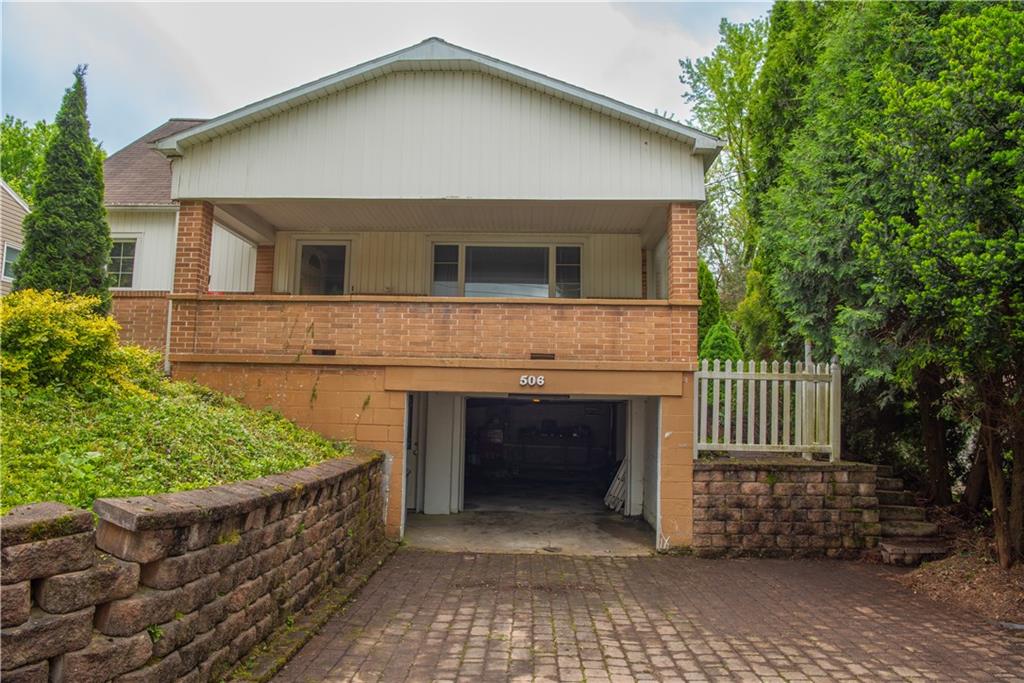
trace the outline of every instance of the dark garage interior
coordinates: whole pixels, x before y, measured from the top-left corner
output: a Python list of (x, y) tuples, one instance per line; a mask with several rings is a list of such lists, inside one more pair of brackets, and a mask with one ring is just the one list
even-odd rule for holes
[(603, 498), (621, 463), (624, 448), (625, 428), (620, 422), (621, 402), (531, 398), (469, 398), (466, 405), (465, 482), (465, 510), (502, 509), (559, 509), (594, 510), (603, 508)]

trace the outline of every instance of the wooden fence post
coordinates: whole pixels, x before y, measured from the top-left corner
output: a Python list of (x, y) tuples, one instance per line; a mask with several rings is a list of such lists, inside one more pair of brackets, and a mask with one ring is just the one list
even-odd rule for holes
[(829, 436), (831, 449), (830, 454), (830, 462), (838, 462), (841, 458), (841, 369), (837, 358), (833, 356), (831, 365), (830, 400), (829, 404), (830, 414), (830, 432)]

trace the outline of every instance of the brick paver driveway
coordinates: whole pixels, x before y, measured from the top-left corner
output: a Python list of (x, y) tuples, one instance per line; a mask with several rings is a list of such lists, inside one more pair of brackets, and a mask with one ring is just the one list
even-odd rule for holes
[(387, 562), (344, 613), (334, 618), (279, 675), (279, 681), (523, 680), (600, 681), (663, 680), (979, 680), (1024, 680), (1024, 636), (912, 594), (891, 580), (893, 573), (880, 567), (840, 562), (749, 560), (714, 561), (672, 557), (596, 558), (526, 555), (449, 554), (402, 550)]

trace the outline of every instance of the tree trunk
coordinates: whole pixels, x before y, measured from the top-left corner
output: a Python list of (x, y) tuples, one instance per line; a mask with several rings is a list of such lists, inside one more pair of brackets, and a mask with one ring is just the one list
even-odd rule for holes
[(915, 381), (915, 387), (920, 418), (924, 451), (927, 466), (928, 494), (932, 504), (940, 506), (946, 506), (952, 503), (951, 481), (949, 471), (949, 458), (946, 448), (945, 430), (947, 425), (939, 416), (943, 394), (941, 383), (941, 372), (936, 366), (930, 365), (918, 372)]
[(1003, 569), (1009, 569), (1014, 562), (1010, 532), (1006, 485), (1003, 469), (1003, 448), (997, 431), (993, 423), (991, 406), (983, 406), (980, 436), (985, 451), (992, 497), (992, 513), (998, 562)]
[(1010, 443), (1013, 459), (1010, 487), (1009, 519), (1008, 524), (1010, 539), (1010, 547), (1016, 562), (1024, 561), (1024, 424), (1018, 415), (1010, 418)]
[(987, 457), (979, 433), (975, 438), (975, 442), (973, 450), (972, 463), (966, 477), (964, 494), (961, 502), (965, 509), (973, 514), (980, 511), (988, 493)]

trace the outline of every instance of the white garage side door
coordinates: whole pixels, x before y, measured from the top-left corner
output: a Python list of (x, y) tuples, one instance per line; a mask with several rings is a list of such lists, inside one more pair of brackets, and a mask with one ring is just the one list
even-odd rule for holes
[(211, 248), (211, 271), (210, 292), (253, 292), (254, 280), (256, 249), (251, 243), (239, 237), (222, 226), (214, 224)]

